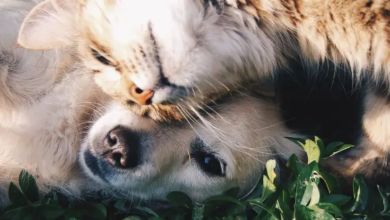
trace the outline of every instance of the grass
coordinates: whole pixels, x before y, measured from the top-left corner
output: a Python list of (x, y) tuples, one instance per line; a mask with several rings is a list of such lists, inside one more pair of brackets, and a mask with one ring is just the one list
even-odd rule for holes
[(321, 165), (321, 161), (338, 153), (347, 150), (353, 146), (337, 142), (325, 145), (319, 138), (305, 140), (297, 139), (290, 139), (303, 147), (307, 155), (307, 164), (300, 161), (293, 155), (286, 164), (288, 176), (282, 181), (275, 171), (277, 165), (275, 160), (268, 161), (266, 165), (266, 172), (254, 192), (244, 200), (237, 200), (237, 189), (230, 190), (222, 195), (212, 197), (201, 203), (195, 203), (185, 194), (178, 192), (173, 192), (167, 196), (169, 206), (155, 210), (143, 206), (132, 207), (125, 201), (77, 202), (71, 202), (56, 192), (52, 192), (46, 195), (40, 195), (34, 178), (25, 171), (21, 172), (18, 184), (12, 183), (9, 188), (9, 198), (12, 204), (0, 213), (0, 219), (67, 219), (71, 220), (84, 219), (121, 219), (126, 220), (149, 219), (244, 219), (279, 219), (283, 220), (296, 219), (301, 220), (322, 219), (326, 220), (335, 219), (390, 219), (390, 208), (389, 204), (390, 190), (384, 186), (370, 185), (360, 176), (355, 177), (352, 184), (352, 192), (347, 193), (342, 190), (345, 183), (324, 171)]

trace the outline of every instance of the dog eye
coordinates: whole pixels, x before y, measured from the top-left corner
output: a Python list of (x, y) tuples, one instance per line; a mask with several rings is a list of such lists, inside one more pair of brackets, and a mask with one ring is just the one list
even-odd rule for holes
[(208, 147), (207, 147), (202, 140), (201, 140), (197, 138), (194, 142), (191, 143), (191, 145), (192, 151), (191, 156), (195, 161), (200, 168), (206, 173), (212, 176), (217, 176), (222, 177), (226, 176), (226, 163), (221, 159), (217, 157), (214, 153), (206, 151)]
[(204, 0), (204, 4), (206, 9), (207, 10), (209, 6), (214, 7), (216, 10), (218, 14), (222, 14), (225, 2), (224, 4), (224, 1), (226, 0)]
[(194, 159), (201, 169), (206, 173), (212, 176), (218, 176), (222, 177), (226, 176), (226, 164), (214, 155), (209, 153), (203, 152), (199, 152), (193, 155), (192, 155)]
[(92, 55), (93, 55), (95, 59), (99, 61), (101, 63), (105, 65), (112, 65), (111, 61), (110, 61), (105, 57), (102, 55), (96, 50), (91, 48)]

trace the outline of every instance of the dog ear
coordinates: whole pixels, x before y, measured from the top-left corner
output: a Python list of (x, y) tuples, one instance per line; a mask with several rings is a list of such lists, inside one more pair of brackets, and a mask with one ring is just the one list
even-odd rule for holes
[(50, 49), (68, 46), (72, 44), (75, 35), (77, 34), (76, 29), (76, 20), (79, 9), (79, 0), (45, 0), (33, 8), (24, 20), (20, 29), (18, 39), (18, 44), (24, 48), (40, 50)]

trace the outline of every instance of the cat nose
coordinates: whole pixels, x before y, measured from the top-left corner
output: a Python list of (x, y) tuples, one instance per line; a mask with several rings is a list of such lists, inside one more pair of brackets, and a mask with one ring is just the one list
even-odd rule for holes
[(140, 105), (149, 105), (152, 103), (152, 99), (154, 94), (154, 91), (149, 89), (145, 90), (144, 90), (140, 88), (135, 85), (132, 85), (130, 89), (130, 94), (136, 103)]
[(136, 167), (141, 164), (141, 158), (140, 154), (141, 148), (141, 139), (140, 134), (134, 132), (127, 128), (119, 126), (110, 131), (106, 136), (103, 142), (104, 148), (109, 152), (105, 154), (105, 159), (114, 167), (124, 169), (132, 169)]

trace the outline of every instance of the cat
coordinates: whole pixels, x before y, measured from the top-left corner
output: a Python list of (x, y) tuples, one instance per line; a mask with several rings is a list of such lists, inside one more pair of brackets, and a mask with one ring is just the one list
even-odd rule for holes
[(182, 120), (184, 112), (197, 114), (203, 105), (251, 81), (270, 75), (278, 68), (286, 68), (286, 59), (293, 57), (300, 57), (306, 62), (320, 63), (327, 58), (334, 62), (347, 64), (354, 70), (356, 81), (368, 74), (379, 80), (389, 81), (390, 71), (390, 2), (385, 0), (313, 0), (309, 1), (301, 0), (154, 0), (135, 1), (114, 0), (45, 0), (34, 8), (25, 20), (20, 32), (18, 41), (21, 46), (37, 50), (64, 47), (77, 48), (80, 60), (93, 72), (96, 83), (109, 95), (117, 98), (140, 114), (159, 120)]

